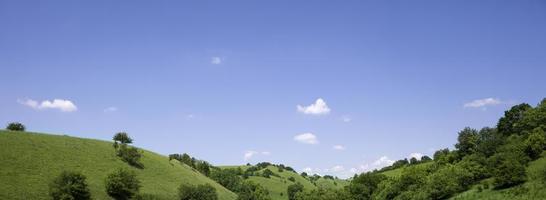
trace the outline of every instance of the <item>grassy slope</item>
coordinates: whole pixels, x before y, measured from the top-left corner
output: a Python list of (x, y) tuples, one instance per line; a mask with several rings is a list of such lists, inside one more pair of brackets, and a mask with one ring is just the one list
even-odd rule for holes
[(197, 184), (210, 183), (217, 189), (220, 199), (225, 200), (235, 199), (236, 195), (218, 184), (190, 168), (175, 161), (169, 162), (167, 157), (145, 150), (141, 160), (144, 165), (144, 169), (138, 169), (132, 168), (115, 156), (114, 150), (110, 142), (64, 136), (6, 131), (0, 131), (0, 199), (48, 199), (48, 184), (63, 170), (73, 170), (81, 172), (85, 175), (94, 199), (109, 199), (105, 191), (104, 181), (107, 175), (114, 170), (121, 167), (131, 168), (136, 171), (142, 186), (141, 193), (154, 195), (160, 199), (174, 199), (177, 194), (177, 187), (182, 183)]
[[(277, 167), (271, 166), (266, 167), (276, 174), (280, 176), (280, 177), (271, 176), (270, 178), (267, 178), (259, 176), (252, 176), (247, 179), (261, 185), (269, 190), (272, 200), (284, 200), (288, 199), (286, 191), (289, 185), (293, 184), (295, 183), (288, 180), (289, 177), (294, 177), (296, 182), (300, 183), (308, 190), (317, 189), (317, 187), (330, 188), (340, 188), (348, 184), (348, 182), (344, 180), (335, 180), (336, 184), (331, 180), (322, 178), (316, 181), (316, 186), (311, 182), (307, 179), (296, 173), (290, 171), (284, 170), (283, 172), (279, 172)], [(239, 167), (243, 170), (247, 170), (248, 166), (224, 166), (220, 168), (235, 168)], [(261, 172), (266, 169), (262, 169)]]

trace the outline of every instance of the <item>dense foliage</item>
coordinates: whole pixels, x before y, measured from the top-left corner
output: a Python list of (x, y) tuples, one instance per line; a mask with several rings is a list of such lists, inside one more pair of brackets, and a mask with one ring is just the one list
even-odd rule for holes
[(63, 171), (58, 177), (56, 177), (50, 185), (49, 191), (50, 195), (53, 200), (86, 200), (91, 199), (91, 194), (88, 188), (86, 181), (86, 177), (80, 173), (67, 171)]
[(132, 138), (129, 137), (127, 133), (123, 132), (120, 132), (115, 134), (113, 138), (114, 142), (114, 147), (116, 150), (116, 155), (122, 159), (122, 160), (130, 165), (138, 168), (142, 168), (144, 167), (142, 163), (140, 161), (141, 156), (142, 158), (142, 154), (137, 148), (127, 145), (133, 142)]
[[(497, 190), (518, 186), (527, 180), (526, 167), (530, 161), (539, 159), (546, 147), (546, 98), (535, 107), (524, 104), (514, 106), (499, 119), (497, 126), (493, 128), (487, 127), (478, 130), (467, 127), (461, 130), (458, 134), (457, 142), (454, 150), (447, 149), (441, 149), (435, 152), (432, 159), (426, 155), (421, 158), (402, 159), (383, 169), (356, 175), (351, 180), (350, 184), (341, 190), (332, 190), (322, 189), (310, 191), (304, 191), (302, 187), (295, 184), (289, 187), (288, 194), (290, 200), (327, 200), (331, 199), (348, 200), (367, 200), (371, 199), (384, 200), (390, 199), (399, 200), (413, 199), (417, 200), (440, 199), (448, 199), (456, 194), (467, 190), (475, 184), (478, 191), (482, 191), (492, 185), (492, 189)], [(380, 172), (401, 168), (400, 176), (387, 177)], [(546, 168), (540, 175), (546, 185)], [(426, 162), (432, 162), (426, 165), (417, 165)], [(519, 192), (525, 192), (521, 189), (512, 191)], [(305, 176), (312, 180), (315, 176)]]
[(16, 131), (25, 131), (26, 129), (26, 128), (22, 123), (16, 122), (11, 122), (13, 123), (9, 123), (6, 127), (7, 130)]
[(106, 186), (106, 191), (109, 196), (117, 200), (125, 200), (130, 199), (135, 196), (139, 192), (140, 186), (140, 182), (137, 178), (135, 172), (121, 168), (107, 176), (105, 184)]

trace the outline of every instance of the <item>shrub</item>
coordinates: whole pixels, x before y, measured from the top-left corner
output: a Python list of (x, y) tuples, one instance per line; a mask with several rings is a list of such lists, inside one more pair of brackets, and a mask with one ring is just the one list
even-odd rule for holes
[(288, 180), (292, 182), (295, 182), (295, 178), (293, 177), (289, 177)]
[(138, 148), (128, 146), (125, 144), (121, 144), (118, 150), (117, 149), (117, 154), (122, 160), (126, 162), (130, 165), (138, 168), (142, 168), (144, 166), (143, 165), (140, 161), (140, 159), (142, 156), (141, 152), (137, 149)]
[(298, 192), (302, 192), (304, 188), (302, 184), (298, 183), (294, 184), (293, 184), (289, 186), (288, 185), (287, 191), (288, 199), (291, 200), (295, 200)]
[(74, 199), (79, 200), (86, 200), (91, 199), (91, 195), (86, 182), (86, 177), (79, 173), (67, 171), (63, 171), (58, 177), (56, 177), (50, 185), (49, 193), (53, 200), (72, 200)]
[(268, 169), (265, 169), (262, 174), (262, 176), (266, 178), (271, 178), (269, 177), (275, 174), (270, 170)]
[(216, 191), (216, 189), (209, 184), (199, 185), (195, 186), (183, 184), (179, 187), (179, 199), (182, 200), (217, 200), (218, 198)]
[(7, 130), (16, 131), (25, 131), (25, 129), (26, 129), (24, 125), (18, 122), (11, 122), (13, 123), (9, 123), (6, 128)]
[(525, 151), (528, 156), (532, 159), (536, 159), (540, 157), (540, 155), (545, 147), (546, 147), (546, 140), (544, 131), (540, 128), (535, 128), (533, 131), (526, 140), (525, 143)]
[(130, 199), (135, 196), (138, 192), (140, 188), (140, 181), (138, 180), (134, 171), (130, 171), (122, 168), (108, 175), (105, 183), (106, 187), (106, 191), (108, 195), (117, 200), (125, 200)]

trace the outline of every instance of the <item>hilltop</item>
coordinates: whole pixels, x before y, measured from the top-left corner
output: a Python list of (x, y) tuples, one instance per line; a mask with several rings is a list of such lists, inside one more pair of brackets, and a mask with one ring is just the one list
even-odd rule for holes
[(0, 199), (48, 199), (48, 185), (54, 177), (58, 176), (62, 170), (72, 170), (80, 172), (86, 176), (93, 199), (110, 199), (105, 191), (105, 179), (108, 174), (118, 168), (129, 168), (135, 171), (142, 184), (141, 193), (159, 199), (174, 199), (178, 196), (177, 189), (183, 182), (192, 185), (209, 183), (216, 189), (221, 200), (235, 200), (237, 195), (191, 168), (174, 160), (169, 161), (168, 157), (149, 151), (143, 150), (141, 161), (144, 166), (143, 169), (132, 168), (116, 156), (111, 142), (66, 136), (37, 133), (6, 131), (0, 130), (0, 156), (2, 160), (0, 164)]

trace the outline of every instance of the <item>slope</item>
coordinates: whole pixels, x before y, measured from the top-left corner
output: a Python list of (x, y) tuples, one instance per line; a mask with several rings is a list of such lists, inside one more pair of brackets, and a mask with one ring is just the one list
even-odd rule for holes
[(48, 199), (48, 184), (63, 170), (72, 170), (80, 172), (86, 175), (90, 190), (94, 199), (109, 199), (105, 191), (104, 181), (107, 175), (116, 169), (121, 167), (130, 168), (136, 171), (142, 186), (141, 193), (160, 199), (174, 199), (177, 195), (177, 189), (181, 183), (194, 184), (200, 184), (209, 183), (217, 189), (220, 199), (225, 200), (235, 199), (237, 195), (190, 168), (175, 161), (170, 162), (167, 157), (148, 151), (144, 150), (142, 160), (144, 169), (138, 169), (130, 167), (116, 156), (111, 142), (65, 136), (22, 132), (0, 131), (0, 179), (0, 199)]

